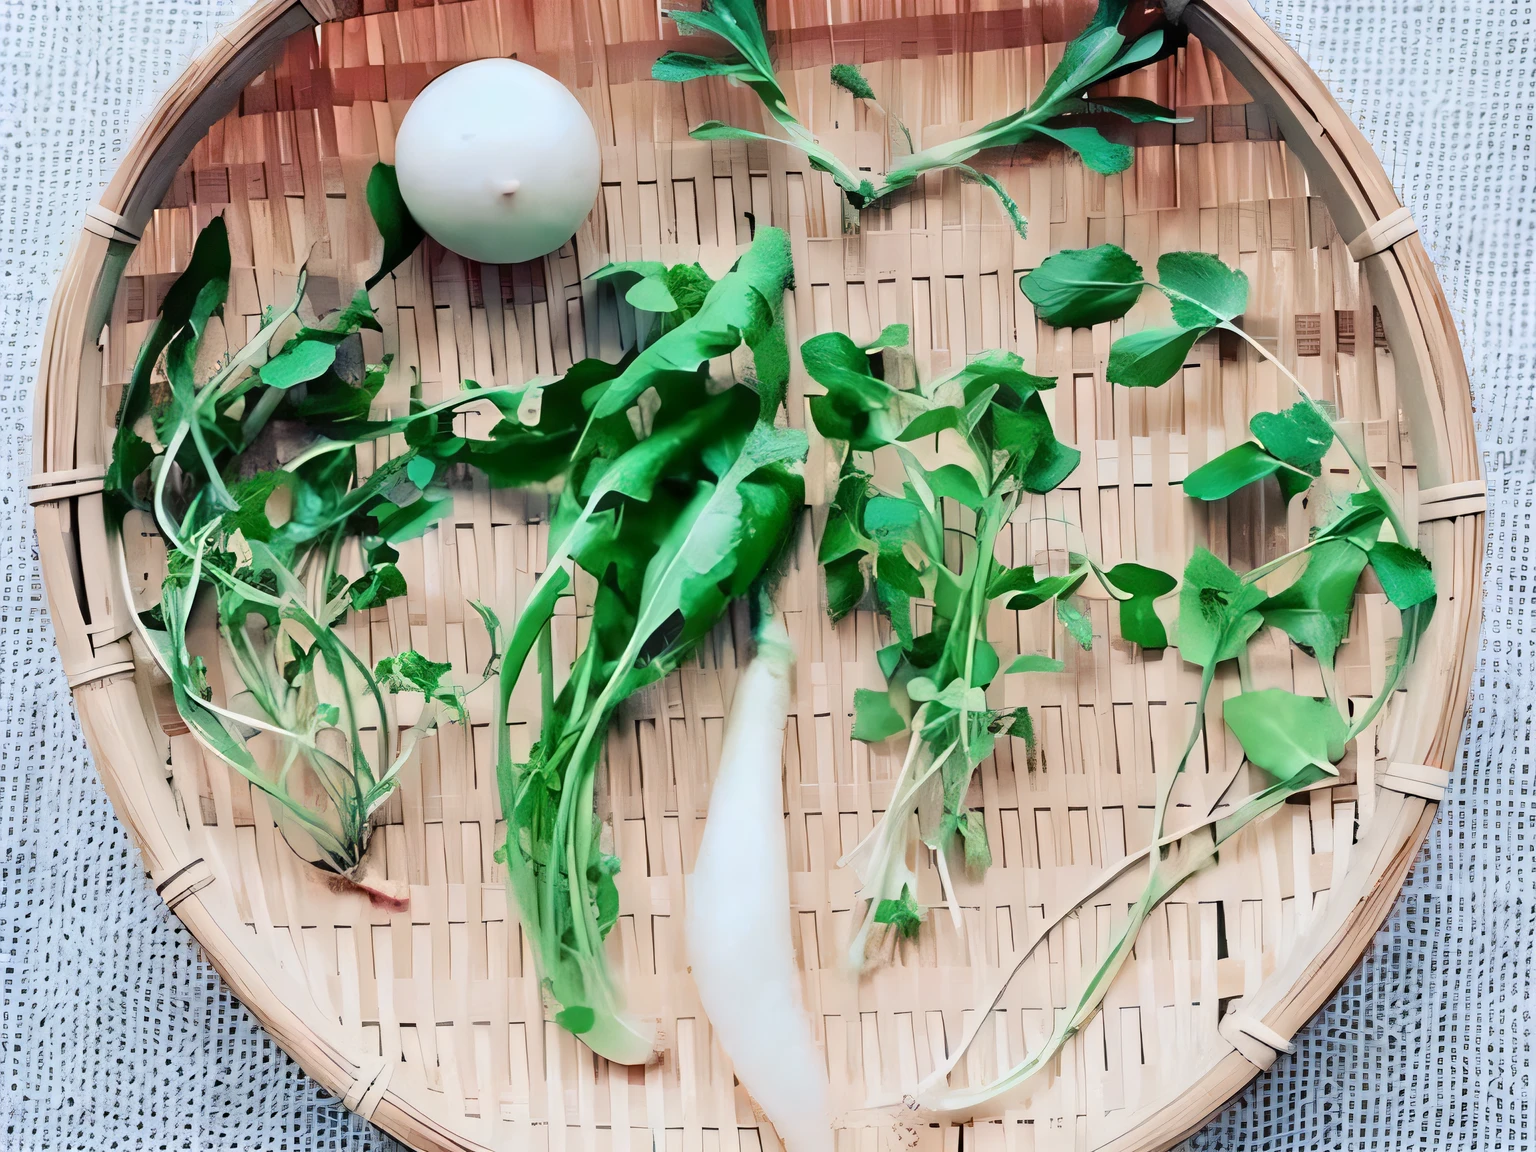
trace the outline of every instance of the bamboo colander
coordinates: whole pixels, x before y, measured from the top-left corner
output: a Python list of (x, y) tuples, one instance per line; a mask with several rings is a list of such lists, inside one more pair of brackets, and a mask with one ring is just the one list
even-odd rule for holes
[[(1370, 460), (1402, 496), (1441, 586), (1439, 609), (1377, 757), (1350, 755), (1338, 782), (1265, 819), (1154, 914), (1100, 1013), (1029, 1092), (963, 1132), (979, 1149), (1157, 1149), (1190, 1132), (1273, 1058), (1358, 959), (1392, 902), (1441, 798), (1462, 724), (1478, 610), (1484, 504), (1465, 368), (1446, 303), (1414, 226), (1367, 144), (1306, 65), (1239, 0), (1197, 0), (1182, 11), (1193, 38), (1178, 56), (1116, 82), (1121, 91), (1176, 106), (1190, 124), (1137, 126), (1135, 166), (1106, 179), (1055, 148), (1024, 147), (985, 158), (1033, 223), (1018, 240), (988, 193), (933, 175), (845, 236), (832, 182), (784, 147), (690, 141), (686, 127), (710, 117), (755, 127), (758, 105), (719, 82), (657, 84), (648, 69), (674, 31), (651, 0), (398, 0), (261, 0), (193, 65), (160, 104), (87, 221), (54, 298), (38, 392), (32, 493), (44, 573), (63, 663), (103, 779), (158, 891), (281, 1045), (346, 1105), (417, 1148), (768, 1149), (778, 1146), (713, 1041), (680, 953), (681, 905), (745, 641), (744, 617), (732, 618), (692, 666), (628, 707), (611, 735), (600, 803), (622, 858), (622, 917), (609, 945), (637, 1014), (659, 1018), (668, 1049), (650, 1068), (610, 1067), (545, 1018), (532, 961), (503, 897), (489, 708), (430, 742), (385, 810), (374, 851), (410, 891), (409, 911), (389, 914), (299, 862), (248, 784), (202, 757), (131, 652), (129, 612), (156, 596), (161, 560), (147, 537), (133, 548), (130, 598), (108, 562), (100, 491), (114, 414), (137, 347), (201, 226), (224, 213), (235, 258), (226, 328), (253, 327), (307, 259), (317, 308), (345, 301), (378, 260), (362, 186), (414, 95), (439, 71), (479, 56), (514, 55), (557, 76), (581, 98), (603, 141), (603, 192), (582, 231), (556, 255), (515, 267), (474, 266), (429, 243), (374, 293), (396, 371), (381, 400), (401, 404), (415, 369), (430, 401), (470, 378), (503, 385), (621, 349), (614, 299), (582, 279), (609, 259), (732, 260), (756, 220), (789, 230), (798, 280), (787, 312), (791, 345), (833, 327), (867, 340), (886, 322), (911, 323), (919, 369), (935, 373), (986, 347), (1014, 347), (1040, 372), (1060, 376), (1053, 421), (1084, 458), (1063, 488), (1026, 506), (1004, 542), (1016, 564), (1063, 546), (1049, 517), (1070, 517), (1106, 564), (1133, 558), (1176, 571), (1198, 543), (1247, 568), (1304, 540), (1307, 517), (1256, 497), (1200, 506), (1176, 486), (1189, 470), (1246, 437), (1247, 416), (1286, 399), (1279, 378), (1238, 345), (1204, 339), (1173, 383), (1135, 395), (1104, 382), (1108, 332), (1038, 327), (1016, 279), (1054, 250), (1117, 241), (1149, 266), (1163, 250), (1202, 248), (1246, 270), (1256, 289), (1244, 322), (1363, 434)], [(1015, 740), (980, 770), (970, 803), (983, 810), (997, 860), (981, 883), (962, 882), (964, 932), (935, 915), (918, 943), (860, 982), (837, 967), (855, 903), (855, 879), (833, 865), (887, 804), (896, 763), (849, 738), (853, 689), (880, 686), (870, 614), (828, 625), (809, 518), (781, 597), (799, 652), (784, 788), (800, 964), (844, 1126), (838, 1147), (954, 1149), (960, 1131), (856, 1105), (900, 1096), (962, 1032), (1000, 966), (1101, 871), (1146, 843), (1156, 776), (1175, 760), (1200, 676), (1171, 650), (1146, 657), (1108, 639), (1108, 603), (1094, 605), (1094, 651), (1067, 655), (1068, 674), (1006, 676), (1002, 701), (1038, 709), (1039, 763)], [(882, 170), (884, 131), (829, 84), (827, 64), (855, 61), (926, 143), (1021, 105), (1090, 13), (1084, 0), (769, 0), (780, 73), (809, 126), (843, 156)], [(484, 663), (484, 633), (466, 623), (468, 598), (490, 600), (509, 621), (542, 564), (544, 504), (538, 499), (477, 486), (404, 558), (411, 594), (351, 623), (354, 647), (372, 659), (410, 644), (465, 671)], [(1115, 887), (1052, 930), (1004, 1002), (993, 1045), (968, 1057), (983, 1076), (1042, 1036), (1132, 897)], [(1381, 686), (1397, 614), (1363, 585), (1338, 673), (1345, 692), (1367, 698)], [(1210, 802), (1241, 764), (1241, 750), (1218, 719), (1175, 799)], [(1254, 651), (1254, 674), (1266, 685), (1320, 693), (1317, 665), (1283, 639)], [(1050, 620), (997, 611), (999, 648), (1050, 649)], [(813, 431), (808, 502), (822, 506), (837, 463)], [(808, 380), (796, 365), (789, 418), (805, 426)], [(556, 638), (571, 653), (580, 615), (564, 617)], [(538, 710), (534, 692), (512, 717), (524, 731)], [(938, 895), (930, 866), (919, 898)]]

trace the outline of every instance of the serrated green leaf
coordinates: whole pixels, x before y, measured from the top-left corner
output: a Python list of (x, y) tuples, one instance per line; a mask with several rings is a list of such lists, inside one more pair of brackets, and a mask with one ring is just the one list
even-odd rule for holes
[(1087, 327), (1123, 317), (1138, 300), (1144, 285), (1144, 274), (1139, 264), (1122, 249), (1111, 243), (1090, 249), (1068, 250), (1050, 256), (1038, 267), (1021, 278), (1020, 286), (1042, 320), (1055, 327)]
[(1426, 602), (1435, 596), (1435, 583), (1430, 563), (1420, 550), (1389, 541), (1379, 541), (1371, 547), (1369, 555), (1370, 563), (1391, 603), (1400, 609), (1407, 609)]
[(1328, 540), (1314, 546), (1308, 554), (1307, 564), (1301, 576), (1290, 586), (1264, 601), (1259, 607), (1266, 623), (1285, 632), (1297, 643), (1312, 650), (1320, 662), (1331, 667), (1338, 647), (1347, 636), (1355, 589), (1367, 560), (1366, 553), (1348, 540)]
[(1182, 369), (1194, 344), (1203, 333), (1202, 328), (1158, 327), (1123, 336), (1112, 344), (1106, 374), (1110, 382), (1132, 387), (1155, 387), (1164, 384)]
[(1159, 287), (1168, 295), (1175, 323), (1185, 328), (1208, 328), (1233, 319), (1246, 309), (1248, 298), (1248, 279), (1241, 270), (1231, 269), (1214, 256), (1202, 252), (1184, 251), (1165, 253), (1158, 260)]
[(1277, 688), (1243, 693), (1224, 702), (1224, 718), (1238, 738), (1248, 759), (1283, 783), (1311, 766), (1336, 776), (1335, 763), (1344, 756), (1348, 732), (1347, 724), (1330, 702), (1299, 696)]

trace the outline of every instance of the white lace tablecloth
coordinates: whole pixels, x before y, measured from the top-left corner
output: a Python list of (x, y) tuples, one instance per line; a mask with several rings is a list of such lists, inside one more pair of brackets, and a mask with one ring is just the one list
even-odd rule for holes
[[(1520, 1150), (1536, 1146), (1531, 1124), (1533, 917), (1532, 753), (1536, 666), (1523, 634), (1531, 619), (1536, 340), (1536, 37), (1530, 0), (1460, 4), (1449, 0), (1265, 0), (1264, 14), (1326, 80), (1372, 142), (1418, 222), (1456, 313), (1471, 369), (1490, 496), (1483, 630), (1468, 733), (1446, 803), (1396, 908), (1362, 964), (1283, 1058), (1191, 1143), (1202, 1150)], [(154, 100), (245, 0), (0, 0), (0, 796), (0, 1030), (5, 1149), (21, 1152), (397, 1149), (394, 1142), (353, 1118), (297, 1069), (238, 1004), (153, 893), (93, 771), (53, 648), (26, 494), (34, 375), (53, 283), (83, 219)]]

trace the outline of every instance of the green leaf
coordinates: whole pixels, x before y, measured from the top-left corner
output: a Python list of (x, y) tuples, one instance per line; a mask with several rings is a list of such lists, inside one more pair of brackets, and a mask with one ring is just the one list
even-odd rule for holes
[(406, 582), (398, 567), (391, 562), (372, 568), (350, 586), (348, 593), (353, 609), (361, 611), (378, 607), (395, 597), (406, 594), (407, 588)]
[(852, 94), (855, 98), (872, 101), (876, 99), (875, 94), (858, 67), (852, 64), (834, 64), (831, 69), (831, 79), (834, 84)]
[(1057, 599), (1055, 604), (1056, 614), (1070, 635), (1084, 651), (1092, 648), (1093, 633), (1091, 620), (1080, 610), (1066, 599)]
[(904, 884), (899, 899), (883, 899), (877, 905), (874, 917), (876, 923), (889, 925), (897, 931), (901, 937), (910, 939), (916, 936), (925, 918), (925, 913), (912, 896), (909, 885)]
[(1155, 600), (1173, 591), (1177, 586), (1177, 580), (1169, 574), (1153, 568), (1129, 562), (1124, 562), (1101, 574), (1110, 585), (1125, 596), (1119, 600), (1119, 620), (1122, 637), (1147, 649), (1159, 649), (1167, 646), (1168, 640), (1165, 628), (1155, 609)]
[(1205, 548), (1197, 548), (1186, 566), (1181, 590), (1177, 640), (1182, 658), (1207, 669), (1239, 655), (1252, 635), (1263, 623), (1263, 617), (1256, 609), (1267, 598), (1261, 588), (1245, 582)]
[(1037, 654), (1021, 654), (1012, 661), (1006, 671), (1010, 673), (1031, 672), (1042, 672), (1051, 673), (1064, 671), (1065, 666), (1063, 661)]
[(1000, 660), (993, 645), (987, 640), (978, 638), (975, 644), (970, 681), (972, 686), (984, 689), (991, 684), (1000, 667)]
[(869, 743), (878, 743), (907, 729), (907, 721), (891, 704), (888, 692), (860, 688), (854, 691), (854, 719), (852, 734), (854, 739)]
[(1194, 344), (1203, 333), (1201, 328), (1161, 327), (1141, 331), (1117, 339), (1111, 347), (1106, 376), (1110, 382), (1132, 387), (1156, 387), (1165, 383), (1181, 370)]
[(679, 307), (663, 278), (658, 276), (641, 278), (630, 287), (625, 296), (626, 301), (635, 309), (659, 313), (670, 313)]
[(306, 341), (282, 352), (263, 365), (259, 373), (263, 383), (273, 388), (284, 389), (312, 380), (321, 375), (331, 367), (336, 357), (336, 345), (315, 341)]
[(1347, 636), (1356, 585), (1367, 561), (1366, 553), (1348, 540), (1327, 540), (1311, 548), (1303, 574), (1290, 586), (1264, 601), (1258, 608), (1267, 623), (1284, 631), (1297, 643), (1312, 650), (1320, 662), (1331, 668), (1338, 647)]
[(756, 76), (749, 65), (683, 52), (669, 51), (656, 60), (652, 67), (652, 78), (661, 81), (680, 83), (690, 80), (714, 76)]
[(1021, 278), (1020, 286), (1042, 320), (1055, 327), (1087, 327), (1123, 317), (1138, 300), (1144, 285), (1143, 269), (1122, 249), (1110, 243), (1090, 249), (1067, 250), (1048, 257), (1041, 265)]
[(1381, 541), (1374, 544), (1369, 553), (1370, 563), (1391, 603), (1400, 609), (1408, 609), (1434, 598), (1436, 588), (1430, 563), (1420, 550), (1389, 541)]
[(950, 498), (971, 509), (979, 509), (985, 498), (971, 472), (957, 464), (946, 464), (925, 474), (925, 479), (936, 496)]
[(1279, 688), (1243, 693), (1224, 702), (1224, 718), (1238, 738), (1248, 759), (1283, 783), (1290, 780), (1307, 768), (1314, 767), (1332, 775), (1338, 775), (1333, 765), (1344, 756), (1349, 728), (1330, 702), (1302, 697)]
[(1190, 118), (1177, 116), (1176, 112), (1153, 101), (1136, 97), (1111, 97), (1095, 97), (1085, 103), (1088, 111), (1109, 111), (1133, 123), (1160, 122), (1174, 124), (1191, 122)]
[(376, 665), (374, 675), (384, 689), (391, 692), (409, 691), (418, 692), (430, 698), (438, 694), (442, 687), (443, 678), (452, 671), (452, 663), (432, 661), (415, 650), (406, 650), (398, 655), (384, 657)]
[(1246, 309), (1248, 298), (1248, 279), (1242, 271), (1229, 268), (1217, 258), (1203, 252), (1185, 251), (1165, 253), (1158, 260), (1159, 286), (1169, 298), (1174, 321), (1183, 328), (1208, 328), (1233, 319)]
[(375, 224), (383, 238), (383, 252), (379, 268), (367, 281), (365, 287), (370, 290), (410, 256), (421, 242), (425, 234), (412, 216), (401, 195), (394, 167), (380, 162), (373, 166), (366, 187), (366, 199)]
[(1251, 419), (1249, 427), (1267, 451), (1291, 466), (1315, 477), (1321, 475), (1321, 464), (1334, 439), (1333, 427), (1315, 406), (1304, 401), (1300, 401), (1281, 413), (1260, 412)]
[(1306, 491), (1314, 477), (1287, 464), (1252, 442), (1245, 442), (1202, 465), (1187, 475), (1182, 484), (1186, 495), (1206, 501), (1223, 499), (1244, 487), (1270, 475), (1279, 475), (1283, 494), (1287, 501), (1299, 491)]
[(1052, 127), (1035, 125), (1034, 132), (1063, 143), (1079, 154), (1087, 167), (1098, 173), (1109, 175), (1121, 172), (1129, 168), (1134, 161), (1135, 155), (1134, 149), (1129, 146), (1108, 141), (1096, 128), (1090, 126)]

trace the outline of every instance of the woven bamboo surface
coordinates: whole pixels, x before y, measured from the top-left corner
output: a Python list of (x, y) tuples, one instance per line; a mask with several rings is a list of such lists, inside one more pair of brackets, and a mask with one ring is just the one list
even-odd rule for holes
[[(345, 301), (378, 261), (362, 186), (417, 91), (456, 62), (512, 53), (566, 82), (588, 110), (603, 146), (603, 191), (573, 243), (545, 259), (511, 267), (476, 266), (429, 243), (372, 294), (385, 330), (367, 352), (396, 356), (381, 404), (401, 407), (416, 373), (425, 399), (562, 370), (584, 355), (619, 356), (629, 332), (611, 291), (582, 281), (609, 259), (699, 260), (718, 275), (761, 223), (789, 230), (797, 283), (786, 310), (791, 345), (834, 328), (866, 341), (886, 323), (911, 323), (920, 373), (937, 373), (988, 347), (1011, 347), (1061, 383), (1050, 401), (1058, 436), (1083, 450), (1081, 467), (1060, 489), (1021, 508), (1002, 558), (1037, 565), (1065, 558), (1067, 518), (1106, 566), (1128, 558), (1177, 572), (1197, 544), (1246, 569), (1304, 542), (1314, 513), (1254, 494), (1202, 506), (1176, 487), (1187, 471), (1246, 438), (1248, 416), (1289, 401), (1285, 382), (1237, 343), (1207, 338), (1166, 388), (1133, 392), (1104, 382), (1110, 330), (1057, 331), (1036, 323), (1017, 277), (1058, 249), (1115, 241), (1149, 266), (1162, 251), (1202, 248), (1245, 270), (1255, 289), (1243, 322), (1364, 435), (1370, 459), (1404, 498), (1440, 580), (1440, 609), (1389, 730), (1363, 736), (1337, 781), (1264, 820), (1156, 912), (1099, 1014), (1050, 1070), (963, 1135), (981, 1149), (1158, 1149), (1198, 1125), (1281, 1047), (1351, 967), (1389, 906), (1428, 823), (1460, 733), (1479, 594), (1482, 491), (1462, 358), (1431, 268), (1373, 155), (1306, 67), (1237, 0), (1192, 5), (1184, 14), (1195, 35), (1180, 56), (1115, 82), (1116, 91), (1174, 105), (1191, 123), (1125, 128), (1137, 160), (1122, 176), (1099, 177), (1055, 147), (1026, 146), (983, 157), (1032, 222), (1019, 240), (989, 194), (950, 175), (930, 176), (846, 235), (832, 182), (780, 145), (693, 142), (685, 129), (706, 118), (759, 127), (756, 99), (717, 80), (665, 86), (648, 78), (670, 28), (644, 0), (481, 0), (348, 15), (311, 0), (258, 4), (167, 99), (90, 220), (56, 297), (39, 394), (33, 498), (55, 626), (83, 722), (120, 815), (134, 831), (153, 882), (280, 1043), (353, 1108), (420, 1148), (774, 1149), (716, 1044), (682, 960), (680, 912), (747, 634), (735, 615), (692, 666), (628, 705), (611, 733), (599, 808), (612, 823), (623, 913), (609, 945), (636, 1014), (659, 1019), (668, 1051), (650, 1068), (610, 1067), (545, 1019), (532, 961), (502, 892), (490, 696), (424, 748), (376, 833), (389, 876), (410, 883), (410, 910), (388, 914), (297, 861), (251, 786), (203, 756), (128, 645), (128, 611), (155, 599), (163, 560), (148, 533), (131, 543), (130, 605), (108, 560), (99, 491), (112, 419), (137, 348), (202, 225), (224, 214), (235, 266), (224, 322), (230, 344), (242, 343), (307, 260), (319, 312)], [(992, 615), (998, 652), (1045, 651), (1067, 660), (1067, 673), (1001, 676), (997, 704), (1030, 704), (1041, 734), (1037, 758), (1005, 740), (972, 787), (997, 858), (981, 883), (960, 880), (963, 932), (941, 915), (863, 981), (838, 967), (855, 908), (855, 879), (833, 863), (869, 829), (889, 798), (896, 755), (849, 739), (853, 689), (882, 686), (873, 650), (886, 639), (869, 612), (829, 626), (814, 557), (821, 514), (810, 516), (779, 602), (800, 653), (784, 774), (795, 921), (808, 999), (845, 1129), (838, 1147), (955, 1149), (961, 1130), (890, 1107), (962, 1034), (1000, 967), (1099, 874), (1147, 843), (1157, 776), (1177, 761), (1200, 678), (1173, 650), (1148, 656), (1120, 642), (1106, 601), (1093, 604), (1093, 652), (1065, 648), (1048, 613)], [(840, 0), (768, 4), (781, 78), (807, 124), (842, 155), (880, 172), (890, 160), (882, 122), (828, 82), (827, 64), (854, 61), (926, 146), (1023, 105), (1092, 8), (1075, 0), (981, 5)], [(367, 660), (412, 646), (469, 676), (488, 655), (471, 597), (513, 619), (543, 562), (545, 501), (475, 483), (436, 529), (402, 550), (410, 596), (350, 621), (351, 644)], [(1019, 1059), (1088, 971), (1140, 885), (1134, 874), (1049, 932), (964, 1069), (974, 1080)], [(1397, 613), (1364, 583), (1338, 669), (1344, 692), (1368, 700), (1383, 684)], [(1254, 790), (1217, 706), (1169, 820), (1203, 811), (1230, 782)], [(1283, 638), (1254, 647), (1254, 685), (1322, 694), (1317, 665)], [(807, 502), (823, 506), (838, 462), (813, 429)], [(513, 700), (514, 743), (526, 749), (539, 707), (531, 677)], [(573, 656), (587, 603), (580, 596), (556, 629), (557, 652)], [(795, 361), (789, 419), (805, 427), (809, 381)], [(1336, 448), (1324, 480), (1348, 487), (1347, 462)], [(923, 864), (918, 898), (937, 902), (938, 877)], [(1128, 323), (1157, 322), (1149, 299)], [(1237, 691), (1226, 671), (1211, 698)]]

